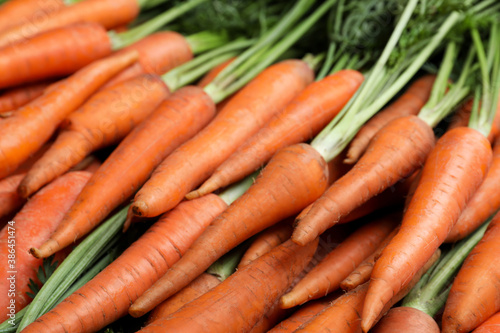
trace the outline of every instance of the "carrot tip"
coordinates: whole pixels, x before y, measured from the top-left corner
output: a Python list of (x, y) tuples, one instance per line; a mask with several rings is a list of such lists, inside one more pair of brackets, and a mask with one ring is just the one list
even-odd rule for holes
[(347, 157), (349, 158), (344, 159), (343, 163), (346, 164), (350, 164), (348, 165), (355, 164), (357, 161), (357, 159), (351, 158)]
[(23, 198), (28, 198), (32, 193), (26, 185), (20, 184), (17, 190), (17, 191), (19, 195)]
[(42, 253), (39, 249), (35, 248), (30, 248), (30, 251), (29, 249), (30, 254), (34, 256), (34, 257), (38, 259), (42, 259), (43, 257), (42, 258)]
[(133, 304), (129, 309), (129, 313), (132, 317), (137, 318), (141, 317), (147, 313)]
[(133, 215), (141, 217), (146, 215), (145, 214), (145, 213), (148, 209), (148, 205), (143, 201), (137, 201), (132, 204), (131, 208)]
[(187, 194), (185, 197), (188, 200), (192, 200), (200, 197), (204, 195), (206, 193), (200, 193), (200, 192), (198, 189)]
[(293, 307), (296, 305), (294, 301), (290, 296), (290, 294), (286, 294), (282, 296), (279, 301), (279, 305), (281, 309), (288, 309)]

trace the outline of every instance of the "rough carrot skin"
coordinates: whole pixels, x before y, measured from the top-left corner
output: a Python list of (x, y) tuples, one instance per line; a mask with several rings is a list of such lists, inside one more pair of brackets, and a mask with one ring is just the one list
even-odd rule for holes
[(10, 0), (0, 6), (0, 32), (4, 31), (12, 27), (26, 22), (41, 18), (64, 7), (65, 5), (63, 0), (52, 0), (48, 1), (32, 0)]
[(416, 272), (431, 256), (434, 251), (442, 244), (468, 202), (483, 180), (491, 160), (492, 155), (490, 143), (483, 135), (474, 129), (462, 127), (447, 132), (439, 139), (435, 147), (430, 154), (424, 166), (419, 184), (404, 215), (400, 230), (385, 249), (375, 264), (372, 274), (369, 293), (364, 306), (362, 327), (366, 332), (371, 327), (383, 308), (393, 295), (403, 288)]
[(33, 37), (27, 41), (3, 47), (0, 52), (0, 88), (5, 88), (49, 78), (59, 77), (73, 73), (96, 60), (111, 54), (111, 43), (105, 28), (96, 23), (88, 22), (82, 22), (52, 30)]
[(23, 179), (26, 174), (22, 173), (5, 178), (0, 181), (0, 217), (4, 217), (9, 215), (13, 213), (23, 205), (27, 201), (17, 194), (17, 188), (22, 179)]
[(302, 279), (296, 284), (292, 290), (283, 296), (280, 300), (280, 306), (283, 308), (290, 308), (304, 303), (310, 300), (319, 298), (328, 294), (339, 288), (341, 281), (345, 278), (368, 256), (373, 252), (384, 239), (394, 228), (400, 219), (399, 214), (393, 214), (388, 216), (384, 216), (361, 227), (348, 237), (333, 250), (320, 262)]
[(155, 110), (164, 99), (171, 93), (159, 76), (144, 74), (94, 94), (85, 104), (66, 118), (63, 122), (63, 129), (48, 151), (35, 163), (19, 186), (19, 194), (26, 198), (50, 181), (68, 170), (77, 164), (93, 151), (118, 143), (136, 126)]
[(500, 333), (500, 312), (496, 313), (498, 314), (495, 314), (473, 331), (473, 333)]
[(372, 140), (366, 152), (359, 161), (349, 172), (334, 183), (313, 205), (306, 215), (302, 214), (297, 220), (297, 225), (292, 236), (293, 240), (299, 244), (303, 245), (310, 241), (338, 222), (341, 218), (372, 198), (402, 179), (409, 176), (422, 166), (434, 144), (434, 135), (431, 127), (417, 116), (408, 116), (395, 119), (382, 128)]
[(363, 81), (363, 74), (353, 70), (342, 70), (334, 74), (311, 84), (289, 103), (283, 111), (273, 117), (268, 124), (243, 144), (234, 154), (215, 170), (211, 177), (196, 191), (192, 192), (193, 196), (200, 196), (231, 184), (252, 173), (268, 161), (278, 149), (297, 143), (307, 141), (314, 136), (333, 119), (354, 94)]
[(138, 240), (134, 243), (118, 258), (93, 279), (49, 312), (27, 327), (23, 332), (44, 332), (48, 333), (65, 332), (93, 332), (97, 331), (126, 314), (131, 303), (168, 270), (181, 256), (217, 215), (221, 213), (227, 206), (217, 195), (209, 195), (194, 201), (180, 203), (174, 210), (164, 215)]
[(413, 115), (417, 115), (429, 98), (435, 79), (435, 75), (427, 75), (420, 78), (413, 83), (404, 94), (383, 110), (379, 112), (364, 125), (353, 139), (350, 145), (345, 162), (351, 164), (355, 163), (366, 150), (372, 139), (377, 133), (382, 128), (391, 121), (398, 118)]
[(377, 324), (374, 328), (369, 331), (372, 333), (392, 333), (396, 332), (415, 333), (439, 333), (440, 329), (435, 320), (427, 314), (417, 309), (410, 307), (397, 307), (390, 310)]
[(305, 62), (298, 60), (287, 60), (269, 67), (261, 73), (245, 87), (237, 93), (219, 113), (213, 121), (192, 139), (180, 147), (164, 160), (137, 194), (132, 205), (133, 213), (138, 216), (151, 217), (156, 216), (174, 207), (181, 201), (188, 192), (192, 190), (212, 174), (214, 170), (232, 154), (245, 140), (254, 134), (275, 114), (280, 111), (312, 81), (314, 76), (313, 71)]
[(247, 331), (252, 328), (286, 290), (303, 270), (311, 259), (316, 249), (318, 242), (313, 242), (304, 247), (298, 246), (289, 240), (235, 273), (215, 288), (185, 306), (173, 314), (144, 328), (140, 332), (226, 332)]
[(240, 243), (259, 232), (296, 213), (320, 196), (327, 186), (327, 167), (324, 160), (315, 149), (305, 144), (298, 144), (279, 151), (257, 178), (255, 183), (223, 213), (217, 218), (176, 265), (167, 272), (164, 277), (160, 280), (132, 305), (130, 312), (133, 316), (140, 316), (149, 311), (162, 301), (174, 294), (194, 279), (219, 258)]
[(106, 29), (110, 29), (128, 23), (134, 19), (140, 11), (137, 0), (85, 0), (70, 6), (65, 7), (60, 10), (51, 13), (33, 22), (27, 22), (23, 24), (15, 26), (0, 33), (0, 47), (1, 47), (30, 38), (43, 32), (80, 22), (94, 22), (101, 25)]
[(130, 197), (146, 180), (154, 168), (172, 151), (181, 144), (193, 136), (211, 120), (215, 113), (215, 105), (208, 96), (201, 88), (191, 86), (180, 89), (168, 97), (152, 114), (136, 127), (132, 131), (120, 144), (107, 159), (85, 187), (76, 202), (65, 217), (60, 227), (52, 236), (50, 240), (39, 249), (34, 254), (40, 257), (47, 257), (56, 251), (69, 245), (99, 224), (111, 211)]
[(6, 296), (9, 294), (8, 271), (15, 270), (15, 306), (17, 311), (25, 307), (31, 300), (25, 293), (30, 291), (28, 284), (30, 278), (36, 281), (36, 272), (42, 261), (34, 258), (29, 254), (29, 247), (40, 245), (47, 239), (61, 221), (65, 213), (70, 207), (85, 184), (91, 176), (90, 172), (79, 171), (69, 173), (56, 180), (33, 197), (13, 219), (14, 225), (6, 225), (0, 232), (0, 258), (7, 266), (9, 250), (8, 236), (15, 235), (15, 247), (16, 251), (15, 266), (4, 269), (0, 272), (0, 277), (3, 282), (0, 285), (0, 291), (3, 296), (0, 299), (1, 308), (0, 313), (0, 318), (2, 322), (7, 319), (7, 309), (11, 298)]
[(138, 55), (135, 51), (119, 55), (115, 55), (92, 63), (66, 79), (59, 81), (48, 88), (45, 94), (20, 109), (10, 117), (0, 122), (0, 130), (2, 134), (0, 138), (0, 179), (10, 174), (33, 153), (37, 151), (51, 136), (61, 121), (71, 112), (75, 110), (106, 81), (118, 72), (135, 61)]
[(457, 332), (469, 332), (478, 326), (487, 319), (500, 310), (500, 294), (498, 291), (500, 288), (500, 259), (498, 255), (500, 252), (500, 214), (497, 214), (491, 223), (482, 239), (471, 252), (466, 259), (454, 281), (445, 306), (442, 322), (442, 329), (443, 333)]
[(287, 316), (287, 314), (292, 311), (285, 309), (281, 309), (279, 305), (279, 300), (274, 303), (269, 311), (263, 315), (261, 319), (247, 332), (252, 333), (267, 333), (271, 329), (278, 323)]
[(14, 111), (20, 107), (25, 105), (43, 94), (45, 90), (51, 83), (49, 82), (42, 82), (40, 83), (35, 83), (26, 85), (19, 87), (13, 88), (6, 91), (0, 96), (0, 118), (9, 111)]

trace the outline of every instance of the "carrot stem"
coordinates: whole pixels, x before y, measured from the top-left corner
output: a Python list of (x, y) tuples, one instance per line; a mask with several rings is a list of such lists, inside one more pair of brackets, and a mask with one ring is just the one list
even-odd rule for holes
[(318, 81), (322, 79), (327, 76), (334, 62), (335, 53), (336, 49), (336, 44), (332, 42), (329, 46), (326, 56), (325, 61), (318, 74), (316, 77), (316, 81)]
[(234, 249), (223, 256), (214, 263), (208, 268), (206, 272), (218, 278), (222, 282), (235, 272), (238, 265), (245, 252), (248, 248), (250, 244), (250, 241), (246, 241)]
[(219, 196), (228, 206), (230, 205), (237, 199), (246, 192), (246, 191), (254, 182), (256, 178), (260, 171), (260, 170), (248, 176), (239, 182), (232, 185), (222, 192)]

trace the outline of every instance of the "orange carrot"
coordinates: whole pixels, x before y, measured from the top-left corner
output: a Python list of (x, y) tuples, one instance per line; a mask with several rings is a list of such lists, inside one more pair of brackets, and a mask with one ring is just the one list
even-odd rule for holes
[(19, 194), (26, 198), (43, 186), (62, 174), (81, 161), (93, 151), (118, 143), (138, 124), (157, 108), (160, 103), (171, 93), (159, 76), (144, 74), (94, 94), (83, 106), (68, 116), (63, 123), (63, 129), (49, 150), (35, 163), (19, 186)]
[(308, 141), (330, 122), (356, 92), (363, 80), (363, 74), (353, 70), (342, 70), (311, 84), (287, 105), (283, 111), (273, 117), (271, 121), (257, 133), (246, 141), (234, 154), (215, 170), (211, 177), (196, 191), (189, 194), (188, 198), (200, 196), (231, 184), (243, 178), (256, 170), (269, 160), (278, 149), (297, 143)]
[(404, 215), (400, 230), (385, 249), (375, 264), (372, 274), (369, 292), (367, 296), (363, 311), (362, 327), (364, 331), (368, 331), (383, 310), (384, 304), (388, 303), (393, 295), (399, 292), (432, 255), (443, 242), (468, 202), (483, 180), (491, 160), (492, 155), (490, 143), (480, 132), (471, 128), (460, 127), (447, 132), (438, 141), (435, 147), (429, 155), (422, 171), (420, 182)]
[[(12, 313), (8, 307), (13, 299), (15, 302), (14, 307), (16, 312), (25, 307), (31, 300), (25, 293), (30, 291), (28, 284), (30, 279), (36, 280), (36, 271), (42, 260), (34, 259), (28, 252), (29, 246), (42, 244), (50, 235), (61, 221), (65, 213), (70, 207), (85, 184), (92, 174), (84, 171), (70, 172), (56, 180), (32, 198), (14, 218), (0, 232), (0, 258), (5, 264), (9, 264), (8, 269), (3, 269), (0, 274), (1, 281), (0, 290), (3, 296), (0, 301), (1, 306), (0, 315), (0, 321), (7, 320), (7, 313)], [(7, 284), (6, 279), (14, 274), (14, 280)], [(9, 262), (8, 254), (14, 254), (15, 258)], [(9, 288), (11, 283), (15, 283), (15, 288)]]
[(137, 53), (132, 51), (104, 59), (93, 63), (82, 69), (70, 77), (51, 85), (44, 94), (18, 111), (12, 116), (0, 122), (0, 131), (2, 135), (0, 139), (0, 179), (10, 174), (33, 153), (39, 149), (50, 137), (58, 125), (68, 114), (76, 109), (105, 82), (111, 77), (137, 59)]
[(497, 312), (496, 314), (491, 317), (472, 332), (474, 333), (500, 333), (500, 312)]
[(4, 117), (8, 116), (8, 111), (14, 111), (20, 107), (25, 105), (43, 94), (45, 90), (50, 84), (49, 82), (42, 82), (22, 86), (7, 90), (0, 97), (0, 117)]
[[(274, 65), (266, 69), (235, 95), (211, 123), (192, 139), (180, 147), (164, 160), (134, 198), (132, 208), (134, 215), (149, 217), (156, 216), (174, 207), (183, 199), (186, 194), (200, 184), (248, 138), (254, 134), (275, 114), (280, 111), (313, 80), (313, 73), (311, 69), (304, 61), (294, 60), (287, 60)], [(186, 164), (191, 159), (193, 163)]]
[(252, 333), (265, 333), (267, 332), (283, 319), (284, 319), (290, 310), (281, 309), (279, 305), (279, 300), (274, 303), (269, 311), (263, 315), (261, 319), (247, 332)]
[[(317, 151), (305, 144), (299, 144), (280, 150), (273, 158), (259, 176), (254, 184), (223, 213), (216, 220), (190, 248), (179, 262), (174, 266), (151, 288), (138, 299), (130, 308), (130, 313), (134, 316), (140, 316), (149, 311), (162, 301), (174, 294), (193, 280), (219, 258), (240, 243), (259, 232), (292, 215), (319, 197), (326, 187), (328, 178), (326, 164)], [(300, 178), (293, 178), (301, 170), (305, 175)]]
[(62, 9), (65, 5), (64, 0), (52, 0), (48, 1), (34, 0), (10, 0), (0, 6), (0, 32), (4, 31), (12, 27), (37, 19), (37, 20), (51, 13)]
[(446, 303), (442, 320), (442, 332), (447, 333), (454, 332), (458, 333), (463, 332), (470, 332), (497, 312), (500, 311), (500, 294), (498, 291), (500, 287), (500, 259), (498, 255), (500, 252), (500, 214), (497, 214), (492, 221), (482, 239), (470, 253), (461, 268), (453, 283)]
[(283, 308), (290, 308), (304, 303), (310, 300), (324, 296), (338, 289), (341, 281), (349, 275), (366, 257), (370, 255), (391, 231), (400, 220), (400, 214), (392, 214), (388, 216), (384, 216), (369, 223), (358, 229), (333, 250), (319, 263), (301, 280), (297, 284), (293, 289), (282, 297), (279, 304)]
[(0, 183), (0, 217), (4, 217), (15, 212), (18, 209), (25, 203), (25, 199), (18, 195), (17, 188), (22, 179), (23, 179), (26, 174), (22, 173), (16, 175), (10, 176), (1, 180)]
[[(235, 273), (212, 290), (186, 305), (173, 314), (154, 323), (144, 328), (139, 332), (218, 332), (247, 331), (252, 328), (286, 290), (297, 276), (301, 273), (312, 257), (316, 249), (317, 241), (302, 247), (295, 244), (289, 240)], [(215, 308), (214, 304), (219, 304)]]
[(366, 150), (372, 139), (380, 129), (392, 120), (411, 115), (417, 115), (429, 98), (436, 76), (434, 75), (426, 75), (413, 82), (404, 94), (387, 107), (379, 112), (368, 121), (359, 131), (351, 142), (345, 163), (354, 164)]
[(75, 204), (65, 217), (61, 225), (48, 241), (38, 249), (34, 249), (34, 254), (38, 257), (47, 257), (58, 250), (67, 246), (90, 231), (104, 219), (111, 211), (126, 200), (144, 183), (154, 168), (173, 150), (196, 133), (208, 123), (215, 113), (215, 106), (206, 93), (200, 88), (191, 86), (180, 89), (168, 97), (152, 114), (136, 127), (131, 132), (112, 153), (82, 191)]
[(434, 319), (423, 311), (410, 307), (397, 307), (390, 310), (377, 324), (370, 332), (373, 333), (391, 333), (395, 332), (418, 333), (424, 332), (429, 333), (439, 333), (440, 331), (439, 327)]
[(97, 331), (126, 314), (130, 304), (150, 286), (165, 273), (167, 269), (174, 264), (217, 215), (221, 213), (228, 205), (216, 195), (209, 195), (194, 201), (184, 202), (171, 211), (162, 216), (141, 238), (134, 243), (117, 259), (89, 282), (39, 319), (24, 329), (24, 333), (35, 332), (55, 333), (60, 332), (92, 332)]
[(197, 86), (204, 88), (205, 87), (213, 81), (217, 76), (223, 70), (231, 63), (237, 58), (233, 57), (219, 65), (215, 67), (211, 70), (198, 82)]

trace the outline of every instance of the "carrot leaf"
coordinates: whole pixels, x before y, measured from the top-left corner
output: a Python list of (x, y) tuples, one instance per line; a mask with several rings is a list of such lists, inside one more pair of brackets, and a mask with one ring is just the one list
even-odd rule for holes
[[(41, 284), (45, 284), (48, 279), (52, 276), (58, 265), (58, 261), (54, 261), (54, 255), (50, 256), (50, 257), (43, 259), (42, 265), (39, 266), (37, 273), (37, 277)], [(26, 294), (31, 298), (35, 298), (36, 294), (39, 292), (40, 288), (38, 284), (34, 280), (30, 279), (28, 284), (31, 291)]]

